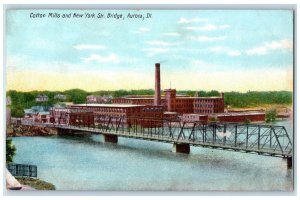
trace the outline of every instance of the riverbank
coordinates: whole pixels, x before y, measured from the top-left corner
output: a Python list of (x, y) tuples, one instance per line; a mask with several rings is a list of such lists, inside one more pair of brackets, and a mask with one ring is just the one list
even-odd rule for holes
[(57, 135), (57, 130), (52, 128), (45, 127), (41, 127), (25, 125), (9, 125), (11, 126), (7, 126), (7, 131), (6, 129), (7, 137), (13, 137), (30, 136), (48, 136)]
[(41, 180), (35, 178), (27, 177), (14, 177), (23, 185), (29, 186), (37, 190), (55, 190), (55, 186), (51, 183)]
[(292, 111), (293, 109), (293, 105), (279, 104), (261, 104), (257, 106), (239, 107), (233, 107), (227, 108), (229, 112), (230, 111), (236, 111), (234, 112), (241, 111), (265, 111), (271, 109), (277, 109), (275, 110), (279, 113), (283, 112)]

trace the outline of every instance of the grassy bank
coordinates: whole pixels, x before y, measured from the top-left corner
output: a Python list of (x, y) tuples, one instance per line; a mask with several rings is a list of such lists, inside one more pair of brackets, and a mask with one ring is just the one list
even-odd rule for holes
[(16, 177), (16, 178), (21, 184), (30, 186), (35, 189), (38, 190), (55, 190), (55, 186), (52, 184), (45, 181), (33, 178), (27, 177)]

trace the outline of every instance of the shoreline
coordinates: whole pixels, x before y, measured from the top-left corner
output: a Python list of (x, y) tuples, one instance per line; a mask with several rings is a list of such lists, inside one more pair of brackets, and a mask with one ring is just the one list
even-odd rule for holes
[[(49, 182), (42, 180), (38, 178), (24, 177), (17, 177), (19, 176), (15, 177), (20, 183), (22, 185), (22, 189), (28, 190), (56, 190), (56, 189), (55, 185)], [(24, 189), (23, 188), (24, 186)]]
[(57, 130), (53, 128), (43, 127), (34, 126), (26, 125), (9, 125), (8, 127), (7, 125), (6, 137), (13, 137), (32, 136), (50, 136), (57, 135)]

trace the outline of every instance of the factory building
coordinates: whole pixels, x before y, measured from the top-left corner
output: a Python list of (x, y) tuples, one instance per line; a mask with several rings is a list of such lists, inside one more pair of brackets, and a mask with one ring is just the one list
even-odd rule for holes
[(194, 97), (179, 95), (176, 94), (176, 89), (164, 89), (164, 96), (161, 96), (160, 92), (161, 90), (160, 85), (160, 64), (156, 62), (155, 67), (155, 92), (154, 97), (149, 96), (145, 97), (144, 96), (124, 97), (113, 99), (112, 102), (114, 104), (124, 104), (147, 105), (160, 105), (164, 107), (164, 111), (171, 112), (176, 112), (180, 115), (190, 113), (204, 114), (223, 113), (224, 111), (224, 93), (219, 97)]
[[(153, 96), (148, 97), (140, 96), (135, 96), (133, 97), (129, 96), (127, 97), (121, 97), (112, 99), (112, 104), (124, 104), (141, 105), (154, 105), (154, 98)], [(165, 105), (165, 101), (163, 98), (161, 101), (161, 105)]]
[(85, 125), (89, 126), (93, 124), (92, 123), (96, 124), (101, 122), (110, 120), (109, 117), (119, 117), (117, 118), (123, 117), (122, 123), (128, 123), (129, 121), (125, 119), (149, 118), (161, 119), (163, 118), (163, 110), (162, 106), (146, 105), (141, 105), (119, 104), (72, 104), (74, 105), (69, 105), (65, 108), (57, 108), (53, 107), (51, 110), (51, 114), (53, 117), (53, 123), (62, 124), (73, 125), (77, 124), (78, 125)]
[(181, 118), (182, 121), (185, 122), (199, 122), (199, 121), (203, 122), (207, 122), (208, 120), (208, 115), (194, 114), (183, 114)]
[[(222, 122), (242, 122), (246, 120), (257, 121), (264, 121), (265, 115), (264, 113), (224, 113), (224, 93), (217, 97), (199, 97), (196, 95), (193, 97), (181, 95), (177, 95), (176, 90), (171, 88), (163, 90), (164, 95), (161, 95), (160, 80), (160, 63), (155, 63), (155, 92), (154, 96), (147, 95), (141, 96), (128, 96), (112, 99), (112, 104), (98, 104), (93, 103), (85, 104), (77, 104), (69, 105), (64, 108), (54, 107), (50, 110), (52, 118), (51, 122), (56, 123), (64, 123), (70, 125), (84, 125), (91, 126), (99, 124), (104, 121), (112, 120), (112, 117), (122, 117), (121, 123), (130, 125), (132, 119), (144, 119), (139, 123), (144, 127), (152, 127), (162, 125), (162, 119), (179, 120), (186, 122), (208, 121), (210, 118), (214, 118)], [(148, 119), (154, 119), (158, 120), (153, 125), (153, 121), (147, 120)], [(116, 120), (115, 123), (119, 123)]]

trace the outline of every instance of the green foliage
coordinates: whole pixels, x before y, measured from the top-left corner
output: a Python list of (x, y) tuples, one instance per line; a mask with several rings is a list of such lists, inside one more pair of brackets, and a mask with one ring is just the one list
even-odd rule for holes
[(114, 98), (119, 97), (120, 97), (128, 95), (154, 95), (154, 90), (150, 89), (145, 89), (143, 90), (119, 90), (113, 91), (111, 92), (111, 96), (116, 97)]
[(266, 111), (266, 121), (267, 123), (275, 121), (276, 119), (277, 114), (276, 109), (270, 109)]
[(16, 106), (12, 106), (11, 109), (11, 116), (20, 118), (25, 116), (23, 115), (25, 114), (23, 108), (21, 106), (17, 105)]
[(290, 105), (292, 102), (293, 96), (292, 92), (286, 91), (277, 91), (261, 92), (249, 91), (245, 93), (233, 92), (226, 92), (224, 102), (225, 100), (225, 106), (238, 107), (248, 107), (260, 105), (265, 104), (283, 104)]
[(220, 96), (220, 93), (219, 92), (215, 90), (212, 90), (208, 92), (207, 91), (206, 96), (210, 97), (215, 96)]
[(190, 96), (194, 96), (195, 95), (195, 91), (187, 90), (189, 91), (180, 91), (184, 94)]
[(13, 157), (15, 156), (16, 152), (16, 148), (14, 144), (13, 144), (11, 139), (6, 139), (6, 162), (9, 163), (13, 162)]
[(63, 92), (67, 97), (67, 101), (71, 101), (75, 103), (76, 104), (84, 103), (86, 102), (86, 98), (89, 94), (89, 93), (83, 90), (79, 89), (70, 89), (72, 90), (67, 90)]
[(179, 90), (181, 91), (177, 91), (177, 93), (184, 94), (190, 96), (194, 96), (196, 91), (197, 92), (198, 92), (199, 97), (208, 97), (219, 96), (221, 95), (218, 91), (214, 90), (208, 91), (204, 91), (200, 90), (202, 91), (185, 90)]
[[(260, 91), (262, 92), (254, 91), (249, 91), (245, 93), (235, 92), (225, 92), (224, 97), (225, 95), (224, 101), (226, 108), (227, 106), (234, 107), (248, 107), (261, 105), (266, 104), (283, 104), (288, 105), (292, 104), (293, 94), (292, 92), (288, 91)], [(222, 95), (217, 91), (215, 90), (209, 91), (204, 91), (200, 90), (202, 91), (198, 91), (199, 97), (207, 97), (218, 96)], [(178, 91), (178, 93), (183, 93), (190, 96), (194, 96), (194, 95), (196, 91), (186, 90), (188, 91)]]

